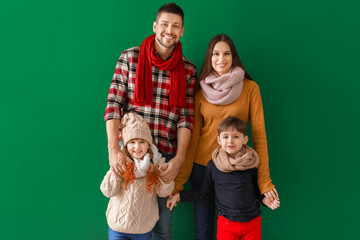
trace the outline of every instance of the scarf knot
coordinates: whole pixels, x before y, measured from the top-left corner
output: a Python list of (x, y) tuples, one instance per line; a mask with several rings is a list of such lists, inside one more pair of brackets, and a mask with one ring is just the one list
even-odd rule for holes
[(182, 51), (182, 45), (179, 41), (175, 46), (172, 55), (167, 61), (157, 56), (154, 50), (155, 34), (152, 34), (144, 40), (139, 49), (138, 61), (135, 78), (135, 88), (133, 102), (138, 104), (153, 105), (152, 65), (153, 65), (164, 71), (170, 71), (170, 87), (169, 102), (172, 107), (186, 107), (186, 83), (185, 68)]
[(219, 170), (223, 172), (230, 172), (238, 170), (245, 170), (253, 168), (258, 166), (259, 162), (259, 157), (255, 150), (250, 147), (246, 145), (244, 145), (240, 151), (233, 157), (229, 156), (220, 146), (216, 148), (212, 155), (212, 159), (214, 163)]
[[(148, 153), (146, 153), (142, 160), (140, 159), (133, 158), (133, 160), (135, 164), (134, 172), (135, 174), (135, 178), (140, 178), (145, 176), (150, 166), (150, 154)], [(151, 146), (151, 148), (153, 155), (153, 160), (152, 160), (154, 165), (157, 165), (163, 162), (164, 162), (164, 158), (161, 157), (163, 156), (159, 152), (157, 148), (153, 143)]]

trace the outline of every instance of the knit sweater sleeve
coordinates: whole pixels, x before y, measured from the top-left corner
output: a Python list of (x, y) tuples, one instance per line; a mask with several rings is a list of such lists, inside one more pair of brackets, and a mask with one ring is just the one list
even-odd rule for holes
[(203, 118), (200, 111), (200, 96), (201, 98), (200, 92), (197, 92), (195, 97), (194, 116), (194, 125), (192, 131), (191, 138), (187, 148), (185, 160), (181, 168), (180, 169), (178, 174), (174, 181), (175, 181), (175, 187), (173, 193), (177, 193), (184, 188), (184, 185), (188, 179), (191, 173), (193, 167), (194, 159), (195, 161), (196, 150), (199, 142), (200, 136), (203, 120)]
[(261, 194), (262, 194), (276, 187), (272, 184), (272, 180), (270, 179), (269, 166), (269, 160), (265, 127), (265, 122), (264, 117), (263, 106), (260, 93), (259, 87), (254, 81), (255, 87), (253, 87), (251, 92), (250, 109), (250, 118), (252, 129), (252, 139), (254, 148), (257, 152), (260, 158), (260, 162), (258, 168), (258, 183), (260, 190)]
[(109, 170), (105, 176), (100, 186), (100, 189), (105, 196), (109, 198), (110, 198), (118, 194), (118, 193), (121, 189), (122, 185), (123, 182), (121, 178), (116, 177), (114, 173), (110, 170)]
[(165, 197), (169, 196), (172, 192), (174, 188), (174, 181), (173, 181), (169, 183), (168, 184), (161, 180), (161, 178), (159, 178), (159, 184), (156, 188), (156, 192), (159, 197)]

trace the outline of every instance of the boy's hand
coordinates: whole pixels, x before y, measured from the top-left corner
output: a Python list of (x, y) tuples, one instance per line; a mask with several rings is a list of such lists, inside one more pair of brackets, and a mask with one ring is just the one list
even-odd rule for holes
[(280, 208), (280, 201), (278, 200), (274, 200), (276, 201), (271, 202), (269, 198), (265, 197), (262, 202), (264, 202), (262, 203), (271, 209), (274, 210), (278, 208), (279, 206)]
[(175, 193), (177, 194), (172, 195), (171, 194), (167, 200), (167, 208), (168, 208), (172, 211), (175, 205), (176, 207), (177, 205), (177, 204), (180, 200), (180, 198), (179, 193)]

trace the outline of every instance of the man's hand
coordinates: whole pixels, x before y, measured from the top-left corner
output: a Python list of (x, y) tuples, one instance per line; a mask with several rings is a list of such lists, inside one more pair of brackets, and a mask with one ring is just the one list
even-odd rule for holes
[(179, 193), (175, 193), (177, 194), (172, 195), (171, 194), (167, 200), (167, 208), (168, 208), (172, 211), (175, 206), (177, 206), (177, 204), (180, 200), (180, 196)]
[(160, 174), (160, 178), (166, 183), (169, 183), (174, 180), (177, 175), (184, 160), (184, 159), (177, 156), (176, 156), (168, 162), (168, 168)]
[(160, 174), (160, 178), (166, 183), (169, 183), (174, 180), (178, 173), (185, 159), (186, 152), (188, 144), (190, 140), (191, 134), (191, 130), (190, 130), (186, 128), (182, 127), (177, 129), (177, 144), (178, 142), (176, 156), (168, 162), (168, 167), (165, 171)]
[(125, 171), (126, 163), (126, 162), (128, 158), (120, 149), (119, 145), (120, 121), (119, 119), (111, 119), (107, 121), (106, 122), (106, 128), (108, 141), (109, 163), (112, 171), (117, 177), (121, 177), (122, 173)]
[(109, 161), (110, 167), (113, 172), (117, 177), (121, 177), (122, 174), (125, 170), (126, 166), (126, 162), (129, 160), (127, 156), (119, 149), (115, 150), (110, 150), (109, 148)]

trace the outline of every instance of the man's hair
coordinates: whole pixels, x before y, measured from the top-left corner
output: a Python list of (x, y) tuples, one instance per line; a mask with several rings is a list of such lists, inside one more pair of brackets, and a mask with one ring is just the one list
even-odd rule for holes
[(174, 3), (169, 3), (160, 7), (157, 13), (156, 17), (156, 21), (157, 23), (158, 19), (163, 12), (171, 13), (176, 14), (180, 16), (181, 16), (182, 20), (182, 25), (184, 25), (184, 13), (182, 9), (177, 5)]
[(236, 117), (230, 116), (221, 121), (219, 125), (217, 131), (219, 136), (222, 132), (223, 132), (227, 130), (232, 129), (236, 130), (241, 133), (245, 136), (247, 135), (247, 123), (244, 121)]

